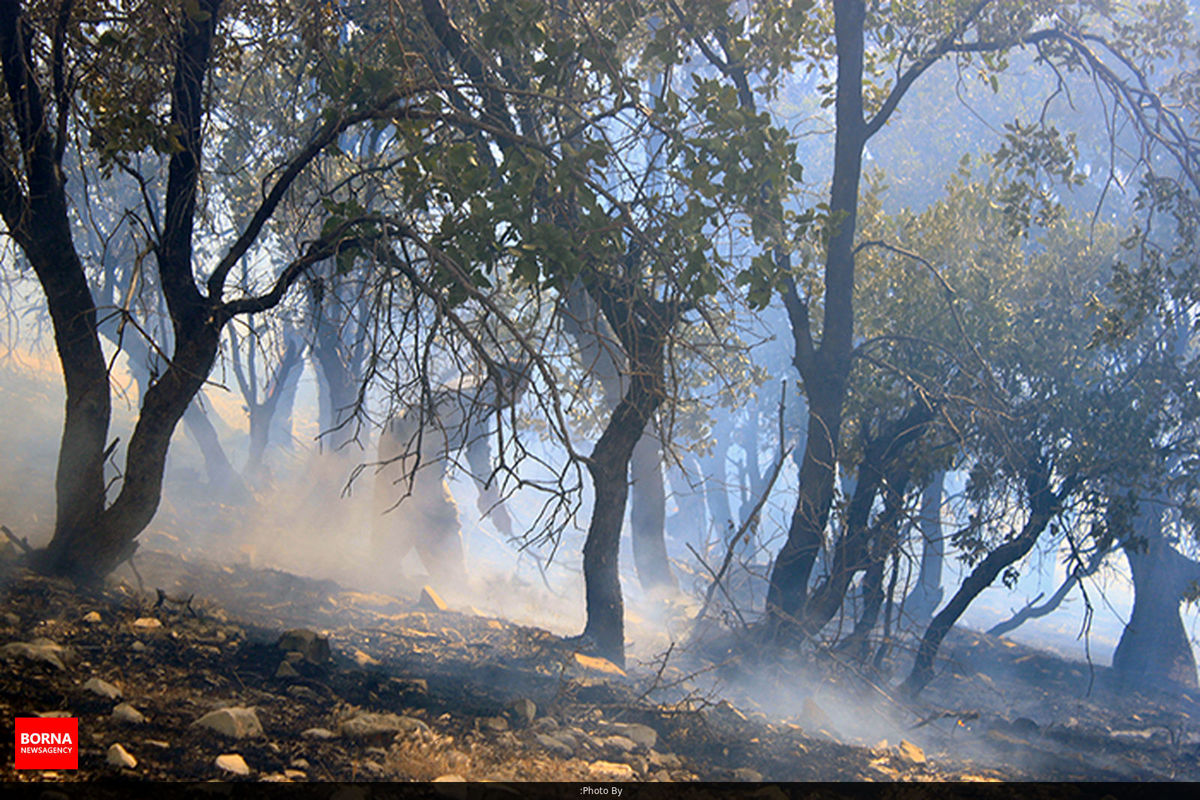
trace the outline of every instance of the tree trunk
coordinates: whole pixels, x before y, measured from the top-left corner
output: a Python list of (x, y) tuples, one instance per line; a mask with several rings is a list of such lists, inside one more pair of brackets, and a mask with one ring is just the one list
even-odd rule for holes
[(809, 406), (806, 443), (800, 472), (798, 496), (786, 543), (780, 551), (771, 574), (766, 606), (773, 634), (796, 623), (806, 604), (809, 578), (823, 539), (833, 499), (833, 489), (847, 379), (851, 365), (853, 324), (854, 246), (862, 154), (867, 134), (863, 113), (862, 80), (863, 75), (865, 3), (861, 0), (838, 0), (834, 5), (837, 60), (836, 123), (834, 165), (830, 199), (830, 234), (825, 259), (823, 340), (818, 348), (813, 346), (807, 305), (791, 292), (788, 297), (788, 311), (796, 346), (795, 363), (801, 374)]
[(933, 665), (942, 641), (973, 600), (996, 579), (1004, 569), (1028, 554), (1047, 525), (1058, 511), (1062, 499), (1070, 492), (1065, 486), (1057, 496), (1050, 490), (1048, 469), (1040, 465), (1033, 467), (1027, 478), (1030, 512), (1027, 520), (1017, 536), (992, 550), (972, 571), (949, 602), (933, 619), (923, 637), (911, 672), (899, 689), (907, 697), (915, 697), (933, 678)]
[(1119, 681), (1128, 686), (1152, 685), (1161, 688), (1197, 689), (1197, 669), (1190, 642), (1180, 616), (1179, 607), (1184, 594), (1193, 582), (1200, 579), (1200, 565), (1180, 555), (1168, 542), (1163, 530), (1164, 503), (1158, 499), (1141, 501), (1134, 521), (1133, 536), (1126, 540), (1124, 551), (1132, 573), (1134, 588), (1133, 611), (1113, 655), (1113, 670)]
[(634, 560), (641, 586), (648, 591), (677, 589), (671, 569), (665, 543), (665, 491), (663, 482), (661, 453), (658, 440), (647, 431), (641, 436), (633, 451), (631, 465), (631, 502), (630, 519)]
[[(829, 574), (815, 589), (802, 615), (800, 630), (807, 635), (816, 635), (836, 614), (855, 575), (885, 557), (891, 546), (879, 548), (874, 540), (883, 537), (892, 538), (890, 533), (903, 506), (903, 500), (911, 474), (911, 466), (903, 459), (909, 446), (920, 438), (933, 416), (933, 408), (919, 399), (901, 419), (885, 424), (885, 429), (870, 440), (865, 448), (853, 494), (847, 511), (845, 529), (837, 542)], [(870, 513), (881, 490), (885, 493), (884, 508), (874, 523), (870, 524)], [(873, 559), (872, 549), (878, 550)]]
[[(706, 518), (705, 505), (702, 486), (694, 487), (689, 483), (688, 477), (681, 467), (670, 466), (667, 473), (672, 495), (677, 511), (667, 519), (666, 524), (678, 541), (691, 541), (701, 548), (705, 544)], [(703, 471), (694, 455), (687, 458), (688, 467), (697, 477), (698, 481), (703, 479)]]
[(624, 380), (625, 389), (587, 463), (594, 486), (594, 508), (582, 555), (588, 620), (581, 638), (592, 643), (599, 654), (619, 665), (624, 666), (624, 633), (623, 604), (619, 576), (620, 537), (629, 490), (628, 474), (635, 447), (664, 397), (664, 354), (666, 338), (677, 322), (679, 311), (664, 303), (634, 297), (635, 290), (627, 283), (599, 286), (596, 300), (628, 359), (629, 371)]
[(216, 430), (206, 411), (199, 405), (203, 393), (199, 393), (185, 412), (183, 419), (187, 432), (196, 443), (203, 457), (210, 487), (227, 501), (242, 503), (249, 499), (249, 494), (240, 477), (227, 457)]
[(943, 597), (943, 590), (941, 586), (945, 547), (945, 543), (942, 531), (941, 511), (946, 471), (937, 471), (923, 493), (918, 528), (922, 541), (922, 550), (919, 576), (916, 584), (905, 599), (903, 604), (904, 612), (919, 629), (927, 626)]
[(619, 577), (619, 557), (620, 537), (628, 495), (627, 476), (634, 449), (657, 400), (648, 390), (645, 377), (634, 375), (627, 393), (618, 405), (593, 451), (589, 464), (594, 490), (594, 508), (583, 552), (583, 567), (585, 582), (587, 617), (583, 638), (590, 639), (599, 654), (620, 666), (624, 666), (624, 635), (623, 602)]

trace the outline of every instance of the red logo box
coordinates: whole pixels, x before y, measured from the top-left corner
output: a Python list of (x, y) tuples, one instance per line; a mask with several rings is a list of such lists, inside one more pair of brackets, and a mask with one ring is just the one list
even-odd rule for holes
[(53, 770), (78, 768), (78, 718), (43, 718), (17, 717), (15, 721), (15, 769)]

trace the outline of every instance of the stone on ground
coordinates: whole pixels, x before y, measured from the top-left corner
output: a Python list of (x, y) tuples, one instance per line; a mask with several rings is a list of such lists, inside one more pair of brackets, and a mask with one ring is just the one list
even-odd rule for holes
[(32, 642), (13, 642), (0, 647), (0, 657), (7, 659), (23, 658), (31, 661), (48, 663), (60, 670), (65, 670), (67, 664), (73, 660), (73, 651), (48, 639), (36, 639)]
[(121, 698), (122, 694), (121, 690), (116, 686), (102, 679), (95, 677), (91, 677), (84, 683), (82, 688), (87, 691), (104, 698), (114, 700)]
[(111, 716), (114, 721), (127, 724), (141, 724), (146, 721), (146, 717), (139, 711), (129, 703), (124, 702), (115, 706), (111, 712)]
[(923, 750), (918, 746), (906, 740), (902, 740), (896, 748), (900, 757), (915, 764), (922, 764), (926, 763), (926, 757)]
[(385, 734), (407, 733), (414, 731), (428, 731), (429, 727), (424, 721), (415, 718), (386, 713), (378, 713), (364, 712), (342, 722), (339, 728), (341, 734), (351, 738), (369, 738)]
[(633, 740), (638, 746), (650, 751), (656, 746), (658, 738), (657, 732), (649, 726), (637, 723), (615, 723), (610, 726), (610, 731)]
[(217, 710), (204, 715), (192, 724), (208, 728), (226, 736), (237, 738), (260, 735), (264, 732), (262, 726), (253, 708), (231, 707)]
[(426, 611), (443, 612), (448, 610), (448, 606), (436, 591), (429, 584), (422, 587), (418, 603), (418, 607)]
[(536, 704), (531, 700), (527, 698), (521, 698), (512, 702), (508, 707), (511, 715), (518, 724), (523, 727), (531, 724), (536, 716), (537, 708)]
[(580, 653), (575, 653), (574, 656), (576, 665), (586, 671), (619, 676), (624, 676), (627, 674), (622, 669), (607, 659), (587, 655)]
[(120, 743), (115, 743), (107, 750), (106, 760), (108, 764), (115, 766), (131, 769), (135, 768), (138, 762), (136, 758), (129, 753)]
[(237, 754), (222, 754), (216, 758), (215, 764), (220, 770), (240, 776), (248, 776), (250, 773), (250, 769), (241, 755)]
[(630, 765), (605, 761), (596, 761), (589, 765), (588, 770), (591, 775), (596, 779), (619, 780), (634, 780), (635, 776), (634, 770)]

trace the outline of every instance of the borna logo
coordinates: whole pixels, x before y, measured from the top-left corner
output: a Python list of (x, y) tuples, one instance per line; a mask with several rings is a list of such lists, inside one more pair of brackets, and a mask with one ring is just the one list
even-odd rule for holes
[(53, 718), (19, 717), (15, 719), (15, 754), (14, 765), (16, 769), (29, 769), (50, 770), (78, 768), (78, 718)]

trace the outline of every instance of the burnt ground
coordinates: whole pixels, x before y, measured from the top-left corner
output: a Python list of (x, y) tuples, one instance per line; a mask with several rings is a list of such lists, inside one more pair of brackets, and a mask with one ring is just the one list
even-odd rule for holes
[[(137, 557), (143, 586), (121, 581), (82, 595), (68, 583), (38, 577), (9, 562), (0, 566), (0, 718), (10, 741), (13, 717), (55, 714), (80, 718), (80, 769), (56, 774), (16, 771), (6, 750), (0, 780), (89, 780), (118, 776), (165, 780), (429, 780), (453, 775), (468, 780), (872, 781), (987, 780), (1200, 780), (1193, 698), (1146, 696), (1108, 685), (1106, 673), (999, 639), (960, 631), (950, 640), (944, 671), (914, 706), (887, 695), (886, 682), (848, 669), (828, 669), (867, 714), (886, 715), (900, 735), (873, 744), (842, 730), (814, 700), (789, 717), (731, 693), (739, 705), (694, 690), (685, 668), (661, 660), (619, 672), (609, 663), (579, 655), (562, 637), (477, 613), (431, 610), (426, 601), (363, 593), (277, 571), (217, 565), (159, 552)], [(231, 707), (252, 709), (263, 731), (235, 738), (193, 723), (209, 712)], [(329, 653), (307, 642), (284, 642), (293, 655), (278, 646), (284, 630), (308, 629), (328, 639)], [(241, 777), (217, 766), (218, 756), (240, 755), (249, 773)], [(137, 761), (133, 767), (109, 763), (116, 743)], [(145, 720), (120, 719), (113, 709), (124, 702)], [(747, 662), (727, 659), (714, 670), (747, 670)], [(790, 681), (786, 661), (773, 679)]]

